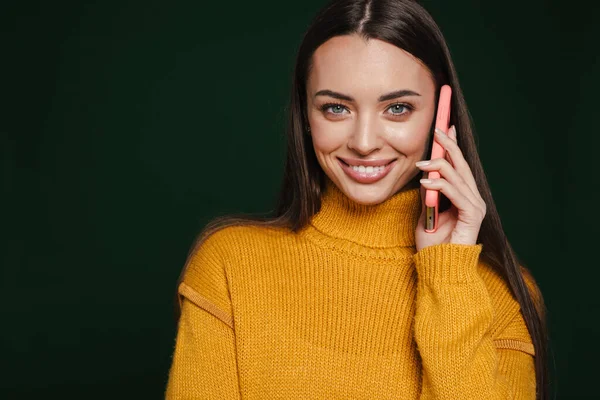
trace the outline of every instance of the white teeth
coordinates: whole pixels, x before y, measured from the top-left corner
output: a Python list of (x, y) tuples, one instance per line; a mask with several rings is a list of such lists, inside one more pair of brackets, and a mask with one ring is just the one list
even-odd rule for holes
[(362, 173), (366, 173), (370, 174), (376, 172), (376, 173), (381, 172), (383, 171), (385, 167), (383, 166), (365, 166), (367, 167), (360, 165), (362, 166), (351, 166), (354, 171)]

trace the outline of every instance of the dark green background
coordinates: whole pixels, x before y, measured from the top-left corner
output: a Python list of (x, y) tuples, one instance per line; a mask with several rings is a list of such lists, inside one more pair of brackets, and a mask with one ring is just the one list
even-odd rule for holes
[[(195, 234), (211, 217), (231, 212), (262, 212), (273, 208), (283, 167), (285, 108), (295, 52), (307, 25), (323, 1), (204, 2), (122, 1), (3, 2), (0, 10), (2, 202), (2, 246), (0, 363), (1, 398), (15, 399), (60, 396), (64, 398), (162, 398), (176, 331), (171, 310), (175, 283)], [(583, 196), (599, 182), (584, 175), (598, 172), (597, 158), (589, 151), (598, 146), (597, 97), (599, 92), (598, 13), (587, 2), (541, 1), (429, 1), (423, 2), (440, 25), (448, 41), (477, 130), (481, 155), (507, 235), (518, 254), (531, 268), (545, 296), (549, 311), (551, 384), (556, 398), (590, 398), (597, 395), (598, 349), (598, 283), (596, 198)]]

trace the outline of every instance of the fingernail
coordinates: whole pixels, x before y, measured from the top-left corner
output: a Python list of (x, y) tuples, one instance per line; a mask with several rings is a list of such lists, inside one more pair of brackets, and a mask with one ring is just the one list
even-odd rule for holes
[(438, 128), (435, 129), (435, 134), (439, 136), (437, 137), (441, 137), (446, 136), (446, 134)]
[(430, 161), (418, 161), (420, 162), (416, 162), (416, 166), (422, 166), (429, 165), (430, 163)]
[(422, 183), (426, 183), (425, 184), (431, 183), (431, 180), (429, 179), (420, 179), (421, 184)]
[(452, 134), (453, 137), (456, 138), (456, 129), (454, 125), (453, 125), (450, 130), (451, 130)]

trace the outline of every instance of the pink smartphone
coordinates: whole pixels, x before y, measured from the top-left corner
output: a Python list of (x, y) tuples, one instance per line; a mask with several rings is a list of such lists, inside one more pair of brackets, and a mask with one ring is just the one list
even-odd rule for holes
[[(442, 85), (440, 92), (435, 127), (441, 130), (445, 133), (449, 132), (451, 96), (452, 91), (450, 85)], [(436, 232), (438, 225), (438, 216), (439, 212), (440, 194), (439, 190), (426, 189), (425, 198), (426, 213), (425, 228), (425, 232), (431, 233)], [(434, 136), (433, 141), (431, 159), (441, 158), (445, 157), (445, 149), (436, 141)], [(440, 179), (440, 174), (436, 171), (430, 171), (427, 176), (432, 179)]]

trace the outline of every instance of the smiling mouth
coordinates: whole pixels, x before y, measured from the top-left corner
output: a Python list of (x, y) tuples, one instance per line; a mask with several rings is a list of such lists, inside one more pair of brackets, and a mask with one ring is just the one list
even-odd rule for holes
[[(340, 162), (341, 162), (345, 165), (350, 167), (359, 166), (363, 164), (349, 164), (347, 163), (342, 159), (338, 157), (337, 157)], [(384, 167), (389, 165), (395, 161), (397, 160), (395, 158), (387, 163), (378, 165)], [(366, 166), (368, 165), (363, 165)]]
[[(365, 163), (370, 165), (363, 165), (359, 164), (357, 165), (349, 164), (338, 157), (339, 165), (345, 174), (351, 179), (362, 184), (369, 184), (374, 183), (384, 178), (394, 167), (398, 159), (394, 159), (389, 162), (385, 162), (388, 160), (364, 160)], [(375, 162), (382, 162), (382, 164), (376, 165), (371, 165)], [(354, 162), (360, 163), (360, 160), (351, 160)]]

